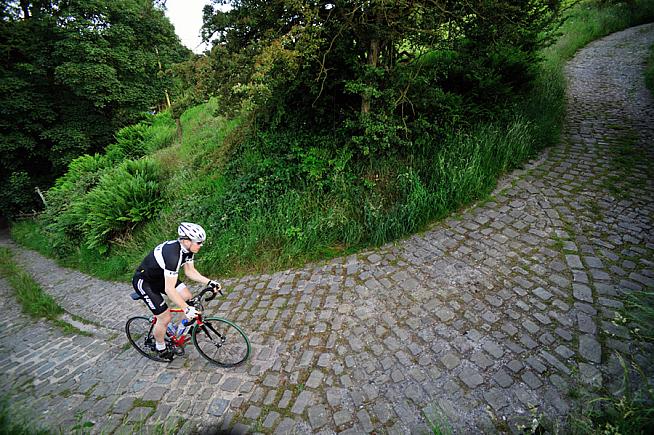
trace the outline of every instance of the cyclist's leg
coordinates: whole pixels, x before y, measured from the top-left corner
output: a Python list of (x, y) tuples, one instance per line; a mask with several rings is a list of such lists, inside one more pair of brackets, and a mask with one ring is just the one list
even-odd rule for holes
[(162, 293), (158, 289), (164, 285), (157, 285), (157, 283), (151, 283), (139, 277), (135, 277), (133, 281), (133, 285), (137, 292), (143, 296), (146, 304), (157, 319), (153, 332), (158, 348), (160, 348), (165, 345), (165, 338), (166, 328), (172, 317), (169, 309), (163, 298)]

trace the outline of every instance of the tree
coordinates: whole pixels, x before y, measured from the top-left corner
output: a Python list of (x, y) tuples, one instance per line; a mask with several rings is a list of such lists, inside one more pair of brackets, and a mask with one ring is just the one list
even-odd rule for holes
[[(0, 2), (0, 50), (3, 55), (0, 61), (0, 151), (4, 155), (0, 167), (3, 185), (11, 178), (24, 182), (23, 192), (32, 190), (34, 186), (46, 187), (64, 171), (70, 161), (81, 154), (99, 151), (112, 142), (114, 133), (121, 127), (139, 120), (143, 112), (156, 108), (164, 99), (164, 89), (170, 86), (170, 78), (160, 72), (159, 62), (167, 66), (185, 59), (189, 53), (180, 43), (171, 24), (164, 15), (162, 7), (166, 3), (147, 0), (94, 0), (4, 1)], [(25, 195), (0, 196), (3, 214), (12, 214), (38, 206), (38, 197), (30, 191), (31, 204), (21, 200)], [(13, 175), (27, 173), (29, 177)]]
[[(557, 15), (560, 0), (475, 0), (464, 2), (445, 0), (344, 0), (322, 1), (275, 0), (271, 1), (248, 0), (228, 1), (213, 0), (213, 4), (205, 7), (203, 37), (213, 40), (212, 60), (220, 94), (231, 95), (234, 102), (247, 102), (246, 107), (255, 107), (260, 119), (266, 119), (273, 126), (283, 124), (308, 125), (318, 128), (339, 125), (346, 121), (363, 135), (378, 128), (395, 137), (401, 129), (407, 137), (411, 122), (422, 117), (433, 119), (443, 112), (443, 98), (455, 99), (472, 107), (476, 102), (497, 101), (529, 82), (530, 74), (540, 42), (539, 35)], [(215, 6), (230, 3), (233, 9), (222, 11)], [(431, 104), (424, 96), (425, 90), (433, 97)]]

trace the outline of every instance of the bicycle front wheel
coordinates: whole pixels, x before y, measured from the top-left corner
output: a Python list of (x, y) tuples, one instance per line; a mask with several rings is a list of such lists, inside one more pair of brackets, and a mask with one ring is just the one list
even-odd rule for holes
[(212, 363), (224, 367), (234, 367), (244, 362), (249, 357), (251, 350), (250, 344), (248, 339), (244, 332), (235, 324), (227, 320), (215, 317), (203, 319), (202, 326), (196, 325), (192, 331), (192, 340), (201, 355)]
[(156, 351), (155, 340), (153, 334), (153, 330), (154, 324), (150, 318), (138, 316), (129, 319), (125, 326), (125, 331), (130, 344), (135, 348), (143, 355), (150, 359), (160, 362), (170, 362), (170, 360), (159, 357), (159, 353)]

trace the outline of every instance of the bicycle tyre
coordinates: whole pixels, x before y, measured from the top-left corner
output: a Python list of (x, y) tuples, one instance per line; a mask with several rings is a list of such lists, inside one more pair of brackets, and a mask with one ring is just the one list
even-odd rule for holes
[(153, 325), (151, 319), (143, 316), (137, 316), (129, 319), (126, 323), (125, 330), (128, 340), (132, 346), (138, 350), (141, 354), (150, 359), (159, 362), (170, 362), (170, 360), (159, 357), (157, 352), (154, 348), (154, 337), (152, 334)]
[(203, 319), (203, 325), (194, 325), (192, 332), (192, 340), (199, 353), (206, 359), (212, 363), (222, 367), (234, 367), (239, 365), (246, 361), (251, 352), (251, 348), (249, 340), (245, 333), (235, 324), (228, 320), (216, 317)]

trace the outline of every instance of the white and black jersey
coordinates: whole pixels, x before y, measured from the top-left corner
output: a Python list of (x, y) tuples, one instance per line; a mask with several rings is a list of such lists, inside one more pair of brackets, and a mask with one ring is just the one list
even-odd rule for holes
[(137, 271), (143, 279), (151, 282), (164, 281), (164, 277), (177, 277), (180, 267), (185, 264), (193, 262), (193, 253), (185, 249), (178, 240), (165, 242), (159, 245), (145, 257)]
[[(165, 277), (173, 277), (177, 278), (180, 267), (185, 264), (193, 262), (193, 253), (183, 248), (179, 241), (168, 241), (159, 245), (146, 256), (136, 271), (132, 281), (134, 289), (140, 294), (147, 305), (154, 315), (158, 315), (169, 309), (162, 296), (165, 292)], [(175, 286), (177, 288), (185, 285), (177, 279)]]

